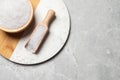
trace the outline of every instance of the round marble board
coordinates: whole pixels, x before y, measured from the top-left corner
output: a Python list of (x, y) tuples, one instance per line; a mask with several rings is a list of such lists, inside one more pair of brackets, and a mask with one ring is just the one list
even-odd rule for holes
[(29, 30), (25, 31), (22, 37), (19, 41), (15, 49), (9, 59), (10, 61), (21, 64), (25, 64), (28, 65), (41, 63), (46, 61), (52, 58), (53, 57), (62, 49), (66, 42), (69, 35), (70, 29), (70, 17), (67, 9), (63, 1), (64, 0), (40, 0), (40, 1), (36, 9), (34, 14), (36, 23), (34, 24), (37, 25), (45, 16), (45, 15), (49, 9), (51, 9), (55, 10), (56, 14), (56, 18), (52, 24), (51, 25), (49, 29), (49, 34), (47, 38), (38, 53), (34, 54), (30, 52), (25, 49), (25, 46), (24, 46), (30, 35), (25, 36)]

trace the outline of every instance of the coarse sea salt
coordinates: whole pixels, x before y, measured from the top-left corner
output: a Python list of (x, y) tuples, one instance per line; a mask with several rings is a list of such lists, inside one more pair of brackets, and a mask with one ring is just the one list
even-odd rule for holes
[(2, 27), (8, 29), (17, 29), (24, 26), (30, 19), (31, 11), (31, 6), (28, 0), (0, 0), (0, 27)]

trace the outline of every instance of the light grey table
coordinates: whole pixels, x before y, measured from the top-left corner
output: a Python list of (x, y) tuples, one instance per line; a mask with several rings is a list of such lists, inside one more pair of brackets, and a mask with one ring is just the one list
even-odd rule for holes
[(65, 0), (66, 5), (67, 5), (70, 12), (72, 25), (71, 26), (71, 34), (69, 39), (66, 45), (62, 51), (55, 58), (50, 61), (43, 64), (32, 66), (24, 66), (15, 64), (8, 61), (2, 57), (0, 57), (0, 80), (120, 80), (120, 0)]

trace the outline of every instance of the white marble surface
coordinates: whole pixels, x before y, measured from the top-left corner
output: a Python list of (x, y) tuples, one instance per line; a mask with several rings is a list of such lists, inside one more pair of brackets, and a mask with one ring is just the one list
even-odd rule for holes
[(71, 33), (70, 37), (65, 47), (60, 53), (60, 54), (50, 61), (46, 63), (34, 66), (23, 66), (12, 63), (8, 61), (1, 57), (0, 58), (0, 80), (51, 80), (120, 80), (120, 29), (120, 0), (65, 0), (66, 3), (70, 12), (72, 20)]

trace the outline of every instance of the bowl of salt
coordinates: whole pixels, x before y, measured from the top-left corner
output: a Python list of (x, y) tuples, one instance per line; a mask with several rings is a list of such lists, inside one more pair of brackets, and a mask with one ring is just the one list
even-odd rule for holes
[(10, 33), (14, 33), (22, 31), (27, 28), (31, 21), (32, 21), (33, 15), (33, 10), (32, 5), (30, 1), (31, 0), (0, 0), (0, 29), (6, 32)]

